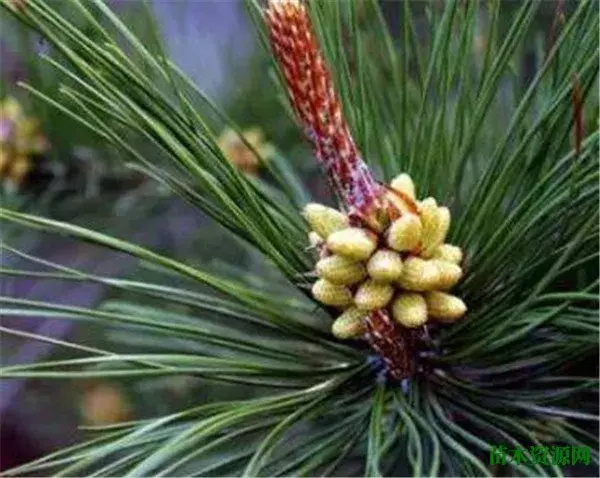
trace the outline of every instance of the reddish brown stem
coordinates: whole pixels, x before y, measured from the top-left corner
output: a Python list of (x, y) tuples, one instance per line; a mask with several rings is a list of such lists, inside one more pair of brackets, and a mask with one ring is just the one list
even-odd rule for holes
[[(343, 199), (348, 210), (352, 225), (378, 230), (381, 212), (386, 201), (384, 188), (379, 185), (362, 158), (343, 115), (341, 105), (312, 28), (309, 16), (304, 5), (298, 0), (271, 0), (266, 13), (266, 20), (272, 48), (286, 82), (291, 105), (307, 136), (313, 144), (317, 160), (323, 165), (333, 186)], [(411, 376), (413, 371), (412, 348), (410, 344), (410, 331), (397, 325), (391, 320), (386, 310), (372, 312), (365, 321), (368, 329), (366, 337), (374, 351), (380, 355), (387, 365), (389, 377), (401, 379)]]

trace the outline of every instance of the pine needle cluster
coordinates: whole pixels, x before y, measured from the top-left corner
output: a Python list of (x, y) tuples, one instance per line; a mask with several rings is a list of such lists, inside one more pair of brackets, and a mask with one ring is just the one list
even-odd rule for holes
[[(382, 362), (363, 342), (341, 342), (330, 331), (337, 313), (315, 301), (310, 292), (315, 280), (306, 221), (301, 213), (309, 194), (283, 153), (265, 160), (247, 140), (263, 167), (260, 176), (243, 174), (220, 149), (216, 121), (242, 133), (169, 59), (159, 45), (141, 42), (103, 0), (69, 0), (76, 22), (59, 15), (56, 1), (3, 1), (4, 10), (43, 36), (52, 46), (52, 53), (43, 57), (66, 81), (54, 97), (23, 84), (32, 95), (55, 106), (120, 150), (124, 159), (212, 218), (255, 251), (282, 275), (277, 279), (215, 274), (190, 258), (156, 252), (143, 245), (71, 223), (1, 208), (2, 223), (83, 240), (133, 257), (161, 279), (106, 277), (28, 256), (38, 271), (19, 272), (41, 279), (97, 282), (127, 298), (84, 308), (14, 297), (0, 298), (3, 317), (41, 316), (104, 327), (122, 342), (104, 350), (71, 341), (59, 344), (74, 351), (73, 359), (3, 367), (2, 378), (115, 378), (132, 381), (180, 375), (197, 377), (206, 391), (192, 407), (96, 429), (89, 440), (9, 471), (6, 476), (41, 474), (64, 476), (255, 476), (360, 474), (402, 476), (560, 475), (568, 472), (554, 460), (490, 460), (499, 445), (513, 451), (567, 446), (590, 450), (590, 476), (598, 467), (598, 123), (598, 19), (596, 2), (557, 3), (554, 28), (540, 37), (535, 21), (546, 2), (462, 2), (399, 3), (400, 36), (391, 36), (377, 1), (308, 1), (305, 7), (355, 145), (378, 184), (387, 184), (400, 173), (409, 173), (423, 197), (434, 196), (453, 215), (447, 241), (462, 248), (464, 277), (453, 291), (469, 308), (461, 321), (431, 329), (430, 349), (415, 352), (420, 368), (405, 385), (381, 376)], [(247, 7), (265, 51), (272, 52), (264, 5), (248, 0)], [(273, 55), (272, 73), (284, 104), (277, 113), (297, 119), (284, 73)], [(414, 9), (424, 9), (424, 24), (417, 28)]]

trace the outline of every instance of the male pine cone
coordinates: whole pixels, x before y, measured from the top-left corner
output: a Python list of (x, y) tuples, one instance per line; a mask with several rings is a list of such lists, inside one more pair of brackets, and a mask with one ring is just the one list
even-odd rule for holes
[(418, 202), (414, 184), (408, 174), (403, 173), (391, 182), (391, 217), (396, 217), (384, 231), (375, 231), (360, 227), (351, 227), (349, 217), (338, 210), (315, 203), (308, 204), (303, 211), (311, 230), (310, 235), (312, 243), (317, 242), (314, 236), (318, 236), (322, 257), (314, 267), (319, 279), (313, 286), (313, 297), (325, 305), (339, 308), (343, 311), (332, 327), (332, 333), (339, 339), (360, 338), (365, 332), (365, 321), (370, 311), (387, 310), (399, 325), (406, 328), (417, 328), (425, 325), (430, 318), (443, 323), (453, 322), (466, 314), (466, 306), (461, 299), (446, 292), (458, 283), (463, 274), (460, 264), (463, 254), (459, 247), (444, 243), (450, 224), (450, 211), (445, 207), (440, 207), (433, 197)]

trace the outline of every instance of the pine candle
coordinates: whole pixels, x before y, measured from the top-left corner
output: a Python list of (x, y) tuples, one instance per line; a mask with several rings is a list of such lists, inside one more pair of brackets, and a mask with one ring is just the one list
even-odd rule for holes
[(431, 318), (445, 323), (457, 320), (467, 311), (462, 301), (446, 292), (460, 280), (462, 252), (457, 246), (444, 244), (450, 224), (450, 211), (431, 198), (417, 201), (416, 188), (408, 173), (399, 174), (387, 188), (377, 181), (362, 158), (345, 120), (340, 103), (303, 3), (298, 0), (270, 0), (265, 16), (272, 49), (286, 83), (291, 106), (333, 188), (342, 199), (343, 211), (312, 203), (304, 208), (303, 214), (310, 227), (309, 241), (320, 253), (315, 269), (319, 278), (312, 288), (313, 297), (323, 304), (340, 309), (341, 314), (333, 324), (332, 333), (340, 339), (364, 337), (386, 364), (388, 376), (395, 379), (409, 378), (414, 372), (414, 332)]

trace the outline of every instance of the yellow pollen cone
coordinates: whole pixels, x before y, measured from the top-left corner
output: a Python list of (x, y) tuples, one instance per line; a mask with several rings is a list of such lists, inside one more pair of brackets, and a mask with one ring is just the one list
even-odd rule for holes
[(442, 322), (451, 323), (462, 317), (466, 313), (467, 309), (466, 305), (460, 298), (443, 292), (433, 291), (424, 294), (427, 305), (427, 308), (429, 316)]
[(368, 275), (363, 264), (351, 260), (345, 257), (337, 255), (333, 255), (320, 260), (316, 265), (316, 270), (319, 277), (326, 279), (332, 283), (346, 285), (354, 284), (363, 280)]
[(405, 173), (402, 173), (392, 180), (391, 187), (397, 191), (401, 192), (414, 199), (416, 198), (416, 192), (414, 183), (409, 175)]
[(4, 101), (0, 103), (0, 116), (15, 121), (21, 118), (23, 114), (22, 108), (19, 103), (15, 98), (11, 97), (7, 97)]
[[(422, 249), (421, 255), (427, 258), (432, 256), (435, 251), (444, 241), (447, 235), (450, 225), (450, 212), (448, 208), (444, 207), (439, 207), (434, 210), (430, 210), (429, 207), (422, 209), (423, 230)], [(426, 219), (423, 214), (428, 214)]]
[(38, 120), (31, 118), (24, 118), (16, 123), (13, 140), (13, 144), (15, 149), (18, 154), (26, 154), (30, 151), (38, 129), (39, 129), (39, 124)]
[(6, 177), (13, 181), (16, 185), (20, 185), (24, 179), (31, 169), (31, 164), (29, 160), (25, 157), (18, 157), (11, 166)]
[(260, 128), (256, 127), (252, 127), (247, 129), (243, 132), (244, 138), (253, 146), (257, 146), (262, 143), (264, 139), (264, 135)]
[(449, 244), (441, 244), (434, 252), (432, 258), (437, 259), (456, 264), (461, 264), (463, 257), (463, 253), (460, 247)]
[(370, 258), (367, 264), (367, 272), (372, 279), (379, 282), (393, 282), (399, 279), (402, 274), (402, 268), (403, 266), (401, 257), (398, 253), (391, 250), (380, 249)]
[(422, 226), (420, 218), (413, 214), (405, 214), (395, 221), (392, 224), (388, 230), (387, 237), (387, 244), (393, 249), (397, 251), (409, 251), (415, 249), (419, 245), (422, 235)]
[(264, 142), (264, 136), (262, 132), (259, 128), (254, 127), (245, 130), (239, 133), (230, 128), (226, 128), (217, 139), (217, 143), (226, 158), (239, 169), (244, 172), (249, 174), (256, 175), (263, 164), (262, 160), (266, 160), (274, 154), (274, 147), (268, 143)]
[(394, 293), (394, 289), (391, 285), (379, 283), (371, 280), (367, 280), (358, 289), (354, 298), (355, 303), (358, 308), (362, 310), (376, 310), (384, 307), (389, 303), (392, 298)]
[(354, 260), (365, 260), (369, 258), (376, 248), (377, 244), (375, 236), (363, 229), (357, 228), (349, 228), (333, 232), (327, 239), (327, 247), (332, 252)]
[(422, 225), (422, 251), (427, 247), (431, 247), (432, 239), (432, 235), (434, 235), (438, 225), (438, 208), (436, 200), (430, 197), (420, 202), (420, 217)]
[(332, 332), (335, 337), (339, 339), (346, 339), (359, 338), (364, 334), (366, 329), (363, 320), (366, 314), (365, 311), (362, 311), (355, 307), (351, 307), (339, 316), (332, 325)]
[(436, 288), (439, 276), (438, 268), (431, 261), (427, 261), (417, 257), (411, 256), (404, 261), (402, 275), (396, 283), (402, 288), (411, 291), (422, 291), (433, 290)]
[(340, 211), (315, 203), (308, 203), (303, 210), (303, 214), (310, 226), (320, 237), (326, 240), (334, 232), (348, 228), (349, 224), (348, 217)]
[(436, 285), (436, 289), (440, 289), (444, 290), (449, 289), (458, 283), (462, 277), (463, 273), (461, 268), (456, 264), (449, 262), (438, 260), (432, 260), (431, 262), (435, 265), (438, 270), (438, 279)]
[(87, 388), (82, 399), (81, 406), (81, 411), (82, 417), (87, 424), (94, 425), (108, 425), (126, 421), (132, 419), (132, 411), (122, 391), (118, 388), (108, 383), (97, 383)]
[(421, 326), (427, 322), (427, 307), (426, 302), (422, 295), (418, 293), (402, 293), (397, 296), (392, 305), (392, 314), (395, 321), (408, 328), (413, 328)]
[(320, 279), (313, 284), (312, 291), (313, 297), (323, 304), (330, 306), (343, 307), (351, 305), (353, 300), (351, 292), (346, 286), (331, 283), (325, 279)]
[(423, 223), (423, 227), (430, 227), (430, 223), (425, 223), (430, 219), (435, 219), (435, 213), (438, 207), (437, 202), (434, 197), (428, 197), (418, 203), (420, 216)]

